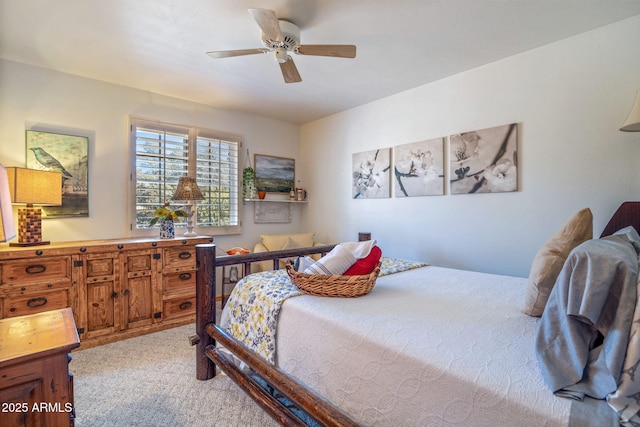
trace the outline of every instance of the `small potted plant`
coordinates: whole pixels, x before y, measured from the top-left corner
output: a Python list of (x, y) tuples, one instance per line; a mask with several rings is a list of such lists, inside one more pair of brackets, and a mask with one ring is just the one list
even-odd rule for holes
[(254, 169), (252, 166), (249, 153), (249, 149), (247, 147), (245, 161), (245, 166), (243, 170), (243, 176), (242, 183), (243, 185), (242, 198), (250, 200), (255, 199), (257, 194), (256, 191), (256, 184), (255, 186), (256, 174)]
[(165, 239), (170, 239), (175, 237), (174, 220), (176, 220), (180, 217), (187, 217), (187, 213), (183, 210), (170, 208), (170, 203), (166, 202), (162, 207), (158, 208), (154, 211), (154, 219), (153, 217), (149, 225), (153, 226), (160, 221), (160, 238)]
[(255, 176), (255, 170), (250, 166), (248, 166), (243, 169), (243, 199), (256, 199)]

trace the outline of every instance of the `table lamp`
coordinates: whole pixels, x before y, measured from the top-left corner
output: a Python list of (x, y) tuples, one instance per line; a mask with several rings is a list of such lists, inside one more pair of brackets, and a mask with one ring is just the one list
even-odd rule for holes
[(195, 201), (205, 199), (196, 183), (195, 178), (188, 176), (182, 176), (179, 180), (175, 193), (172, 198), (172, 200), (183, 200), (187, 201), (187, 230), (184, 234), (184, 236), (194, 236), (197, 234), (192, 230), (194, 229), (193, 220)]
[(11, 197), (9, 187), (8, 177), (6, 169), (0, 164), (0, 242), (5, 242), (15, 237), (15, 228), (13, 218), (13, 209), (11, 203)]
[(42, 240), (42, 227), (41, 223), (42, 215), (40, 207), (35, 205), (47, 205), (54, 206), (62, 204), (62, 173), (15, 167), (7, 167), (7, 171), (11, 200), (15, 204), (26, 204), (26, 208), (18, 208), (18, 243), (10, 243), (10, 246), (26, 246), (45, 245), (51, 242)]
[(635, 102), (627, 119), (620, 130), (628, 132), (640, 132), (640, 90), (638, 90), (636, 96)]

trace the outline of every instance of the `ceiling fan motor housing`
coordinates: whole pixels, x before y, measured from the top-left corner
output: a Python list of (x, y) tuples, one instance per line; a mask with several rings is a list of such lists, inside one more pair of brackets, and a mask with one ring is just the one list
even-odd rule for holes
[(286, 49), (286, 51), (291, 51), (300, 44), (300, 29), (294, 24), (284, 20), (279, 20), (278, 22), (283, 38), (282, 42), (268, 39), (263, 32), (261, 36), (262, 43), (268, 48), (272, 50), (280, 47)]

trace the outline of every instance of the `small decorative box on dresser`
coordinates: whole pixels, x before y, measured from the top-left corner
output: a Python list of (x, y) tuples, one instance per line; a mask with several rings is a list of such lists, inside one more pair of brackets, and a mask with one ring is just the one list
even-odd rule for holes
[(195, 321), (195, 276), (196, 268), (195, 245), (213, 242), (211, 237), (186, 237), (173, 239), (128, 239), (64, 242), (29, 248), (0, 245), (0, 319), (8, 318), (68, 307), (72, 309), (81, 342), (83, 348), (115, 341)]
[(70, 307), (66, 308), (0, 320), (0, 423), (3, 427), (24, 426), (74, 426), (73, 376), (69, 373), (68, 364), (70, 360), (69, 352), (79, 346), (79, 340)]

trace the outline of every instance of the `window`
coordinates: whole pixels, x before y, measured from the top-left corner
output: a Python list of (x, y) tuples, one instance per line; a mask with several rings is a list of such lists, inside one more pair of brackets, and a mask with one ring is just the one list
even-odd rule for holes
[[(185, 201), (171, 201), (180, 177), (186, 175), (195, 176), (198, 186), (206, 199), (197, 202), (197, 209), (193, 219), (198, 231), (203, 234), (228, 234), (240, 232), (239, 157), (241, 137), (199, 128), (175, 125), (131, 118), (131, 138), (134, 155), (134, 166), (132, 176), (132, 183), (135, 209), (131, 228), (134, 234), (145, 235), (144, 231), (153, 228), (149, 225), (155, 209), (170, 201), (173, 207), (184, 205)], [(182, 218), (175, 226), (185, 226), (187, 221)]]

